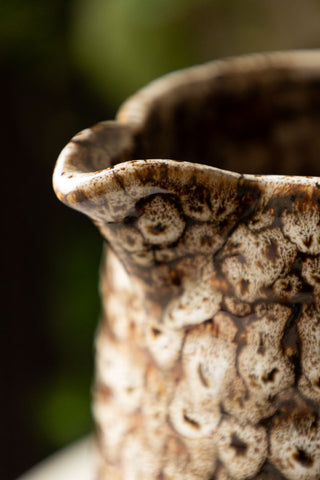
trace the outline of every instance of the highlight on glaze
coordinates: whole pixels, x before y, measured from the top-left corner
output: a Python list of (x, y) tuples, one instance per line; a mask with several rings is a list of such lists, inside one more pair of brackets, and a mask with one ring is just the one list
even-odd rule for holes
[(114, 122), (104, 122), (77, 135), (61, 153), (54, 175), (54, 186), (59, 199), (88, 215), (100, 230), (108, 245), (102, 266), (101, 287), (103, 313), (96, 341), (96, 377), (93, 406), (101, 458), (98, 479), (127, 480), (316, 480), (320, 478), (320, 71), (320, 51), (256, 55), (216, 62), (168, 75), (143, 89), (125, 103)]

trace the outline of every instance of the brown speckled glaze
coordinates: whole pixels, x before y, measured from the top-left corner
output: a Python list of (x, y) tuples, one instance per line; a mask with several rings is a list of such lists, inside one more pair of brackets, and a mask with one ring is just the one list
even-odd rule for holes
[(320, 480), (320, 51), (256, 55), (212, 63), (169, 75), (153, 83), (128, 100), (120, 110), (116, 121), (101, 123), (75, 136), (60, 155), (54, 175), (55, 192), (63, 202), (89, 216), (99, 228), (108, 245), (103, 264), (101, 283), (103, 313), (96, 341), (96, 377), (93, 406), (101, 455), (99, 480)]

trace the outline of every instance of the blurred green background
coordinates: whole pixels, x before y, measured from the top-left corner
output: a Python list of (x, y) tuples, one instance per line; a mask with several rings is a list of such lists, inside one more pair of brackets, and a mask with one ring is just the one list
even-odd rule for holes
[(98, 273), (102, 243), (99, 235), (87, 219), (61, 205), (54, 196), (51, 185), (51, 175), (58, 152), (76, 132), (101, 120), (113, 118), (118, 107), (126, 97), (152, 79), (171, 70), (225, 56), (266, 50), (320, 47), (320, 0), (243, 0), (238, 2), (229, 0), (8, 0), (0, 0), (0, 42), (2, 134), (1, 148), (5, 207), (2, 211), (4, 230), (4, 307), (1, 325), (4, 378), (2, 393), (4, 424), (1, 429), (1, 479), (12, 479), (55, 450), (92, 430), (90, 411), (90, 392), (93, 368), (93, 338), (99, 314)]

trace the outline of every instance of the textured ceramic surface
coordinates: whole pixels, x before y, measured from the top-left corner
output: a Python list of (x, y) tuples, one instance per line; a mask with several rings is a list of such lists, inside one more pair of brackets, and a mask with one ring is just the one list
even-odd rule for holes
[(125, 480), (223, 480), (266, 479), (315, 480), (320, 478), (320, 67), (320, 51), (257, 55), (213, 63), (169, 75), (140, 91), (121, 108), (116, 122), (104, 122), (75, 136), (60, 155), (54, 175), (55, 190), (61, 200), (92, 218), (108, 244), (101, 277), (103, 313), (97, 339), (97, 365), (94, 407), (101, 454), (100, 479)]

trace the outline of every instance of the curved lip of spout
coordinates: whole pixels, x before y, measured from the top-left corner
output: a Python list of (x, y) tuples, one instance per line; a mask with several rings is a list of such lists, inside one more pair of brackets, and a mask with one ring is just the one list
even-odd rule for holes
[[(68, 206), (88, 215), (94, 220), (99, 222), (103, 216), (103, 222), (118, 222), (129, 216), (138, 199), (151, 195), (175, 193), (178, 188), (192, 183), (196, 174), (198, 183), (205, 185), (209, 188), (223, 179), (235, 184), (242, 176), (238, 173), (226, 171), (205, 165), (166, 159), (147, 159), (129, 160), (133, 142), (133, 135), (130, 127), (113, 122), (102, 122), (77, 134), (67, 145), (60, 154), (53, 174), (53, 184), (55, 192), (59, 199)], [(100, 135), (105, 137), (110, 136), (109, 142), (103, 148), (96, 136)], [(108, 167), (100, 169), (96, 168), (100, 161)], [(97, 213), (100, 205), (104, 206), (102, 216)], [(125, 160), (121, 163), (113, 164), (114, 159), (119, 161), (119, 157)]]
[(108, 204), (108, 198), (112, 201), (119, 194), (127, 197), (126, 205), (118, 207), (119, 211), (116, 216), (114, 212), (108, 216), (108, 208), (106, 214), (106, 221), (115, 221), (130, 210), (130, 206), (143, 190), (142, 196), (168, 191), (159, 180), (165, 168), (169, 183), (187, 184), (195, 173), (210, 187), (210, 182), (215, 182), (222, 177), (237, 181), (240, 177), (250, 181), (259, 181), (259, 184), (281, 183), (311, 185), (319, 185), (320, 177), (276, 175), (244, 175), (202, 164), (160, 158), (144, 159), (133, 159), (136, 137), (144, 128), (147, 121), (148, 113), (154, 101), (194, 82), (212, 80), (234, 75), (239, 76), (244, 73), (260, 71), (269, 68), (287, 68), (289, 73), (291, 68), (295, 75), (320, 77), (320, 50), (296, 51), (255, 54), (224, 60), (215, 61), (168, 74), (152, 82), (127, 100), (120, 109), (116, 121), (106, 121), (84, 130), (71, 139), (59, 156), (53, 175), (53, 187), (59, 199), (71, 207), (81, 211), (93, 217), (92, 201), (103, 195)]
[(97, 124), (80, 132), (74, 136), (61, 152), (58, 158), (53, 175), (53, 187), (56, 194), (60, 200), (75, 208), (83, 201), (91, 199), (100, 193), (105, 193), (114, 176), (112, 173), (114, 163), (121, 165), (119, 162), (128, 160), (133, 147), (133, 136), (129, 127), (121, 125), (114, 121), (105, 121)]

